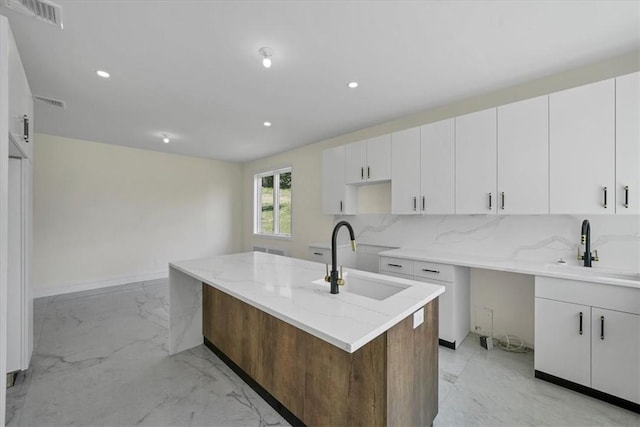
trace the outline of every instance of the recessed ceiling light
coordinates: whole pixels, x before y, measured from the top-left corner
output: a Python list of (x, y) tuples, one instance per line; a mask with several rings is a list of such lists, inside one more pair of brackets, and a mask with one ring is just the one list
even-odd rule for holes
[(356, 88), (358, 87), (358, 83), (354, 81), (348, 83), (348, 87), (354, 89), (352, 88)]
[(265, 127), (270, 127), (272, 125), (271, 122), (266, 121), (263, 123)]
[(273, 51), (271, 48), (267, 47), (263, 47), (259, 49), (259, 53), (262, 55), (263, 59), (263, 66), (266, 68), (270, 68), (272, 63), (271, 60), (272, 55), (273, 57)]
[(109, 78), (110, 76), (111, 75), (107, 72), (102, 70), (95, 71), (97, 75), (103, 78)]
[(171, 141), (170, 140), (166, 134), (161, 134), (163, 138), (162, 137), (162, 141), (166, 144), (167, 144)]

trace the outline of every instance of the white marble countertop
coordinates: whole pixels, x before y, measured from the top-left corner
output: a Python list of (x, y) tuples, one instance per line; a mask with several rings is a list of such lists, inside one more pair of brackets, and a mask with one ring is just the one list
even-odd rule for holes
[(496, 258), (471, 255), (457, 254), (428, 250), (404, 248), (380, 252), (379, 255), (393, 258), (435, 262), (446, 264), (534, 275), (592, 282), (613, 285), (640, 288), (640, 275), (636, 272), (618, 271), (596, 266), (589, 268), (582, 267), (577, 262), (573, 263), (569, 259), (566, 264), (554, 263), (542, 263), (508, 260)]
[[(325, 264), (257, 252), (243, 253), (170, 263), (170, 267), (218, 289), (279, 319), (351, 353), (386, 331), (444, 292), (443, 286), (390, 277), (358, 270), (357, 275), (376, 279), (390, 280), (409, 287), (381, 301), (346, 292), (335, 295), (330, 294), (328, 284), (316, 285), (313, 281), (325, 277)], [(345, 272), (353, 271), (345, 268)]]

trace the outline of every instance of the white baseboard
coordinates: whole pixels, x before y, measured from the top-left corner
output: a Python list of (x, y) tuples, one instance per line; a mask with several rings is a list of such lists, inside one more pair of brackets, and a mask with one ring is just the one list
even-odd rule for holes
[(33, 298), (47, 297), (52, 296), (65, 294), (82, 291), (92, 290), (133, 283), (168, 278), (168, 271), (163, 271), (161, 272), (150, 273), (114, 278), (89, 282), (60, 286), (41, 288), (33, 288), (32, 291)]

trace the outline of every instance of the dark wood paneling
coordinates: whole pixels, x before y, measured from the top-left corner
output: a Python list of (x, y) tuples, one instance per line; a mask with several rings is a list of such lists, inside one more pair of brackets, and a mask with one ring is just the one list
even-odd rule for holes
[(303, 421), (308, 425), (319, 426), (385, 426), (386, 416), (386, 384), (385, 355), (386, 339), (384, 335), (378, 337), (354, 353), (348, 353), (322, 340), (307, 334), (307, 351), (305, 401)]
[(387, 421), (389, 425), (424, 426), (431, 425), (438, 411), (438, 298), (425, 305), (425, 319), (423, 324), (413, 330), (413, 316), (408, 317), (387, 332), (387, 411)]

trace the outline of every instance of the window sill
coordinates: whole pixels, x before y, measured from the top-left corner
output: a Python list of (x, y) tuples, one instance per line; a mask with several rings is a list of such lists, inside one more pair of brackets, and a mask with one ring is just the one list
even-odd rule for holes
[(293, 236), (289, 235), (285, 235), (269, 234), (253, 233), (253, 237), (256, 238), (265, 238), (278, 240), (291, 241)]

